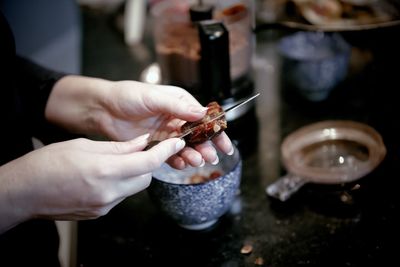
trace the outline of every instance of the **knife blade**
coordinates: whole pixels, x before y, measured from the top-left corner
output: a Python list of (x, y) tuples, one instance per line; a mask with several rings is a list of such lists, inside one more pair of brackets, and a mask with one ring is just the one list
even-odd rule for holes
[(214, 117), (210, 120), (204, 123), (209, 123), (220, 118), (224, 116), (229, 112), (237, 109), (242, 106), (246, 104), (260, 95), (260, 93), (258, 93), (254, 95), (232, 106), (228, 108), (215, 117)]
[[(170, 138), (181, 138), (181, 139), (194, 132), (197, 128), (201, 127), (205, 124), (208, 124), (226, 115), (226, 113), (234, 110), (246, 104), (260, 95), (260, 93), (258, 93), (224, 110), (219, 114), (216, 116), (205, 122), (195, 126), (176, 136)], [(161, 140), (153, 140), (148, 143), (144, 150), (147, 150), (161, 142)]]

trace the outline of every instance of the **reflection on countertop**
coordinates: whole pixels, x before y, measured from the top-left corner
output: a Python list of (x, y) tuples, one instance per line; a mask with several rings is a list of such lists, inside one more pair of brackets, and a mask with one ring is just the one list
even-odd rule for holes
[[(164, 217), (153, 205), (145, 191), (125, 200), (107, 215), (96, 220), (79, 222), (78, 232), (78, 266), (275, 266), (382, 266), (396, 259), (396, 254), (398, 226), (394, 219), (399, 211), (396, 182), (400, 164), (400, 125), (398, 116), (400, 107), (395, 96), (398, 89), (397, 67), (400, 57), (399, 44), (390, 38), (400, 30), (392, 28), (374, 31), (347, 33), (343, 35), (354, 47), (359, 64), (354, 65), (345, 81), (339, 85), (325, 101), (315, 103), (303, 100), (281, 86), (286, 74), (280, 71), (281, 61), (275, 44), (281, 37), (293, 32), (273, 29), (262, 29), (256, 33), (257, 42), (255, 54), (252, 62), (255, 87), (261, 94), (256, 103), (255, 116), (258, 125), (256, 133), (249, 133), (255, 141), (254, 147), (249, 147), (244, 158), (241, 192), (231, 210), (211, 229), (200, 231), (189, 231), (180, 228)], [(265, 188), (285, 173), (280, 160), (280, 145), (284, 137), (301, 126), (326, 119), (346, 119), (364, 122), (375, 128), (382, 136), (388, 150), (387, 157), (375, 171), (365, 177), (350, 184), (334, 185), (324, 185), (308, 184), (287, 202), (282, 202), (266, 197)], [(144, 37), (144, 44), (128, 47), (124, 44), (122, 36), (115, 27), (115, 17), (83, 9), (84, 26), (83, 74), (111, 79), (140, 79), (140, 72), (155, 61), (151, 36), (147, 31)], [(241, 248), (247, 244), (253, 246), (250, 254), (241, 254)]]

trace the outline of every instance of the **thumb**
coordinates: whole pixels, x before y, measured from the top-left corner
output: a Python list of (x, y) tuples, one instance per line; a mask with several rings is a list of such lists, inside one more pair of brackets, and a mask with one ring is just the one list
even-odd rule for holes
[(158, 168), (170, 157), (178, 152), (185, 147), (185, 141), (179, 138), (171, 138), (161, 142), (147, 151), (138, 151), (133, 153), (121, 154), (115, 154), (108, 160), (108, 164), (118, 171), (119, 175), (126, 177), (133, 177), (135, 176), (153, 172), (154, 170)]
[(170, 157), (171, 156), (177, 153), (184, 148), (186, 144), (184, 140), (179, 138), (170, 138), (165, 140), (164, 140), (153, 146), (148, 149), (149, 152), (153, 154), (158, 154), (161, 158), (165, 158), (166, 159), (162, 161), (164, 161)]
[(105, 154), (127, 154), (139, 151), (141, 151), (148, 143), (149, 134), (145, 134), (128, 141), (92, 141), (79, 144), (82, 148), (84, 146), (92, 152), (95, 152)]
[(198, 120), (205, 116), (208, 107), (204, 107), (195, 100), (190, 101), (188, 98), (192, 98), (191, 96), (181, 97), (177, 97), (173, 95), (165, 94), (160, 98), (159, 96), (156, 101), (152, 101), (153, 112), (159, 113), (170, 114), (180, 119), (187, 121), (193, 121)]
[[(185, 147), (185, 141), (179, 138), (171, 138), (163, 141), (146, 151), (142, 151), (141, 153), (136, 153), (130, 157), (126, 158), (126, 166), (137, 166), (134, 171), (137, 173), (144, 173), (151, 172), (160, 167), (169, 158), (173, 155), (177, 153)], [(133, 175), (132, 173), (128, 175)]]

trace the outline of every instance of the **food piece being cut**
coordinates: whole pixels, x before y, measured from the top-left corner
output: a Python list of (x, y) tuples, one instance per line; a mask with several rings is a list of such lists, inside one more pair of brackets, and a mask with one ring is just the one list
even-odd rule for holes
[(189, 184), (195, 184), (202, 183), (214, 180), (221, 176), (222, 174), (222, 172), (217, 170), (214, 170), (208, 175), (197, 174), (197, 173), (193, 175), (189, 178)]
[(194, 129), (191, 133), (184, 137), (185, 140), (188, 145), (194, 145), (199, 144), (212, 139), (222, 133), (227, 127), (227, 123), (225, 115), (222, 116), (217, 119), (213, 119), (225, 111), (222, 108), (217, 102), (213, 101), (207, 105), (208, 109), (206, 114), (201, 120), (193, 122), (186, 122), (181, 128), (181, 132), (185, 132), (190, 129)]

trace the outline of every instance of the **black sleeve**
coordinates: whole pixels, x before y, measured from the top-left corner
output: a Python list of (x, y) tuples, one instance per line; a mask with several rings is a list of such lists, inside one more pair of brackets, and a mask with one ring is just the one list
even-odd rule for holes
[(3, 119), (1, 124), (8, 130), (4, 131), (0, 131), (0, 140), (6, 140), (10, 148), (7, 150), (14, 155), (8, 158), (13, 158), (27, 152), (30, 142), (31, 137), (35, 137), (46, 143), (64, 140), (76, 137), (76, 135), (72, 135), (46, 121), (44, 111), (51, 91), (56, 82), (67, 74), (49, 70), (38, 65), (29, 60), (17, 56), (15, 52), (15, 44), (12, 32), (4, 16), (0, 13), (0, 113)]
[(17, 86), (19, 93), (19, 97), (21, 104), (23, 115), (27, 120), (32, 130), (32, 135), (45, 143), (49, 143), (73, 138), (78, 136), (69, 133), (58, 127), (50, 124), (45, 118), (45, 109), (50, 94), (56, 82), (67, 74), (50, 70), (39, 65), (25, 58), (16, 56), (16, 70), (17, 76), (22, 78), (17, 79)]
[(16, 70), (18, 78), (17, 79), (17, 86), (21, 95), (26, 101), (26, 115), (32, 120), (36, 122), (43, 119), (45, 107), (52, 89), (56, 82), (67, 74), (52, 71), (40, 66), (27, 59), (17, 56), (16, 61)]

